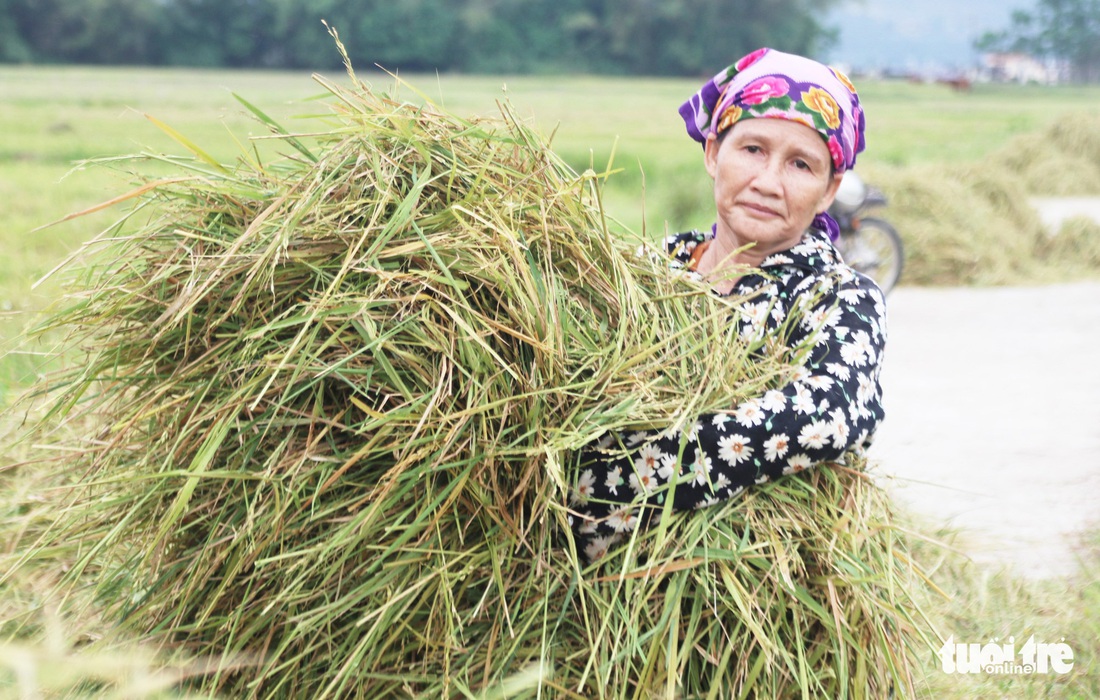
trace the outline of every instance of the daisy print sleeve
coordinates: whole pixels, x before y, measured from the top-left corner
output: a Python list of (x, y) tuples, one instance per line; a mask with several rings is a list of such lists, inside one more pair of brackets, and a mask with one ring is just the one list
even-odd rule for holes
[[(791, 383), (768, 391), (723, 412), (704, 415), (682, 433), (646, 431), (611, 436), (583, 452), (571, 496), (571, 523), (578, 547), (590, 561), (598, 558), (639, 526), (652, 506), (663, 506), (669, 497), (675, 510), (702, 508), (736, 496), (749, 487), (824, 463), (842, 461), (845, 453), (868, 446), (883, 415), (879, 375), (886, 334), (884, 297), (875, 284), (842, 263), (826, 236), (811, 232), (794, 248), (765, 260), (758, 273), (741, 279), (737, 292), (755, 294), (739, 315), (740, 333), (749, 340), (772, 335), (805, 358)], [(705, 234), (682, 234), (668, 244), (676, 257), (686, 257)]]

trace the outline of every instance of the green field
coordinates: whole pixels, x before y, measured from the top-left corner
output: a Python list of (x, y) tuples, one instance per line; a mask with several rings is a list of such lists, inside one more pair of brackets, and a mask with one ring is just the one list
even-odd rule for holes
[[(249, 140), (267, 132), (231, 95), (238, 93), (293, 131), (306, 131), (328, 108), (312, 99), (323, 91), (306, 73), (0, 66), (0, 247), (0, 347), (9, 351), (28, 316), (58, 294), (55, 282), (32, 285), (121, 212), (113, 209), (47, 229), (36, 228), (129, 190), (131, 179), (122, 170), (80, 165), (83, 160), (144, 152), (186, 155), (186, 151), (142, 115), (149, 114), (179, 131), (221, 161), (234, 161), (244, 148), (265, 147)], [(709, 186), (698, 147), (686, 137), (676, 108), (699, 86), (694, 79), (494, 77), (413, 75), (404, 80), (439, 104), (460, 115), (499, 115), (497, 101), (508, 99), (516, 113), (553, 137), (554, 148), (578, 169), (620, 170), (609, 179), (604, 198), (610, 214), (631, 228), (651, 235), (709, 225)], [(1100, 100), (1100, 87), (976, 86), (971, 93), (957, 93), (941, 85), (864, 81), (859, 84), (868, 119), (868, 149), (861, 158), (860, 169), (888, 190), (899, 174), (919, 168), (980, 162), (1015, 136), (1032, 133)], [(0, 401), (11, 384), (24, 385), (40, 366), (39, 349), (26, 349), (0, 360)], [(385, 74), (360, 74), (374, 86), (389, 90), (395, 81)], [(900, 226), (916, 243), (922, 240), (915, 226)], [(903, 225), (911, 214), (903, 209), (895, 213)], [(408, 88), (400, 93), (412, 100), (422, 99)]]
[[(219, 159), (235, 160), (242, 142), (265, 131), (230, 94), (238, 93), (291, 129), (310, 129), (308, 117), (326, 113), (326, 107), (310, 100), (322, 92), (306, 73), (86, 68), (0, 67), (0, 180), (0, 233), (7, 256), (0, 272), (0, 287), (7, 302), (23, 301), (21, 287), (12, 277), (28, 281), (110, 219), (107, 214), (36, 234), (31, 229), (124, 191), (126, 185), (101, 169), (70, 170), (83, 159), (108, 157), (148, 150), (179, 154), (185, 151), (141, 115), (148, 114), (172, 126)], [(676, 109), (697, 87), (697, 80), (678, 79), (487, 77), (414, 75), (404, 79), (444, 107), (460, 115), (497, 115), (497, 101), (507, 97), (517, 113), (554, 137), (555, 148), (579, 169), (591, 164), (601, 171), (614, 153), (614, 166), (624, 171), (610, 180), (609, 209), (635, 231), (644, 224), (654, 231), (704, 225), (709, 191), (698, 146), (688, 140)], [(1100, 87), (976, 86), (971, 93), (956, 93), (944, 86), (868, 81), (859, 83), (868, 118), (868, 150), (861, 156), (860, 169), (974, 162), (1002, 147), (1011, 137), (1035, 131), (1070, 112), (1083, 111), (1100, 99)], [(360, 75), (384, 90), (394, 83), (388, 75)]]
[[(113, 208), (46, 228), (39, 227), (123, 193), (133, 186), (135, 162), (121, 161), (113, 168), (81, 165), (82, 161), (142, 152), (186, 155), (185, 149), (142, 115), (148, 114), (178, 130), (220, 160), (233, 161), (245, 147), (271, 155), (270, 143), (248, 141), (267, 132), (231, 95), (236, 92), (293, 131), (309, 134), (313, 118), (328, 109), (313, 98), (322, 92), (306, 73), (295, 73), (0, 66), (0, 294), (0, 406), (51, 365), (50, 348), (21, 342), (20, 331), (61, 292), (58, 279), (35, 283), (123, 212)], [(678, 79), (416, 76), (403, 77), (437, 103), (461, 115), (497, 115), (497, 101), (507, 97), (515, 112), (554, 136), (553, 144), (577, 169), (615, 167), (604, 194), (609, 212), (630, 228), (650, 234), (709, 225), (710, 190), (699, 147), (686, 137), (676, 107), (698, 87), (698, 81)], [(868, 148), (859, 166), (898, 200), (894, 212), (917, 262), (930, 258), (917, 217), (950, 219), (934, 206), (916, 210), (901, 185), (926, 181), (939, 169), (976, 167), (991, 182), (1013, 176), (995, 156), (1014, 138), (1037, 134), (1100, 101), (1100, 87), (978, 86), (966, 94), (942, 86), (857, 80), (868, 117)], [(953, 630), (981, 635), (995, 625), (1017, 635), (1030, 630), (1052, 642), (1061, 636), (1078, 641), (1078, 669), (1094, 664), (1100, 607), (1095, 588), (1062, 581), (1035, 584), (983, 571), (955, 559), (944, 559), (942, 569), (952, 599), (930, 601), (932, 615)], [(1079, 678), (1003, 678), (992, 681), (936, 675), (929, 660), (930, 697), (1094, 697), (1100, 686), (1076, 688)], [(27, 469), (9, 471), (0, 465), (0, 538), (9, 556), (24, 533), (40, 526), (50, 515), (37, 494), (49, 486), (49, 476)], [(36, 609), (40, 595), (0, 588), (0, 630), (14, 611)], [(1100, 571), (1095, 539), (1086, 560), (1085, 581)], [(392, 85), (390, 76), (359, 75), (379, 87)], [(949, 224), (960, 242), (975, 232)], [(0, 450), (3, 465), (19, 458)], [(402, 90), (408, 100), (422, 99), (408, 89)], [(978, 281), (995, 282), (1004, 278), (978, 276)], [(0, 694), (6, 679), (0, 664)]]

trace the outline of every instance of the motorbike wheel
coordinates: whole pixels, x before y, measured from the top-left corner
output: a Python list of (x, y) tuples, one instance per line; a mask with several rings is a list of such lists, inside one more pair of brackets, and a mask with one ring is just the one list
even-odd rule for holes
[(854, 269), (872, 278), (885, 294), (894, 287), (901, 275), (904, 257), (903, 248), (900, 236), (894, 227), (885, 220), (871, 217), (861, 219), (859, 228), (851, 234), (844, 247), (845, 261)]

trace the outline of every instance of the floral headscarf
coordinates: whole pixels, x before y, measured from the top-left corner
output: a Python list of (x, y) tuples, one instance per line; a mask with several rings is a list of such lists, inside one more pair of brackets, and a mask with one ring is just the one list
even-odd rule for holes
[(853, 168), (858, 153), (864, 149), (864, 115), (854, 86), (843, 73), (811, 59), (763, 47), (747, 55), (718, 74), (701, 88), (699, 92), (681, 106), (679, 112), (685, 121), (689, 136), (703, 144), (710, 133), (719, 134), (740, 120), (750, 118), (780, 118), (803, 123), (821, 134), (828, 148), (837, 173)]
[[(843, 73), (811, 59), (761, 47), (720, 72), (679, 108), (679, 113), (684, 119), (689, 137), (705, 145), (709, 133), (719, 134), (741, 120), (749, 118), (781, 118), (805, 124), (822, 135), (836, 171), (841, 174), (854, 166), (857, 154), (864, 149), (865, 118), (854, 86)], [(827, 233), (833, 242), (840, 236), (839, 224), (825, 212), (815, 216), (811, 226)]]

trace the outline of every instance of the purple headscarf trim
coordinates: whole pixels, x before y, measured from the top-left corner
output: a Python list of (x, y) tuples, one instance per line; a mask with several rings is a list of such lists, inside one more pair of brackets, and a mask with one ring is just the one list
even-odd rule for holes
[(811, 228), (826, 232), (831, 242), (836, 242), (840, 236), (840, 226), (826, 211), (816, 215), (811, 224)]

